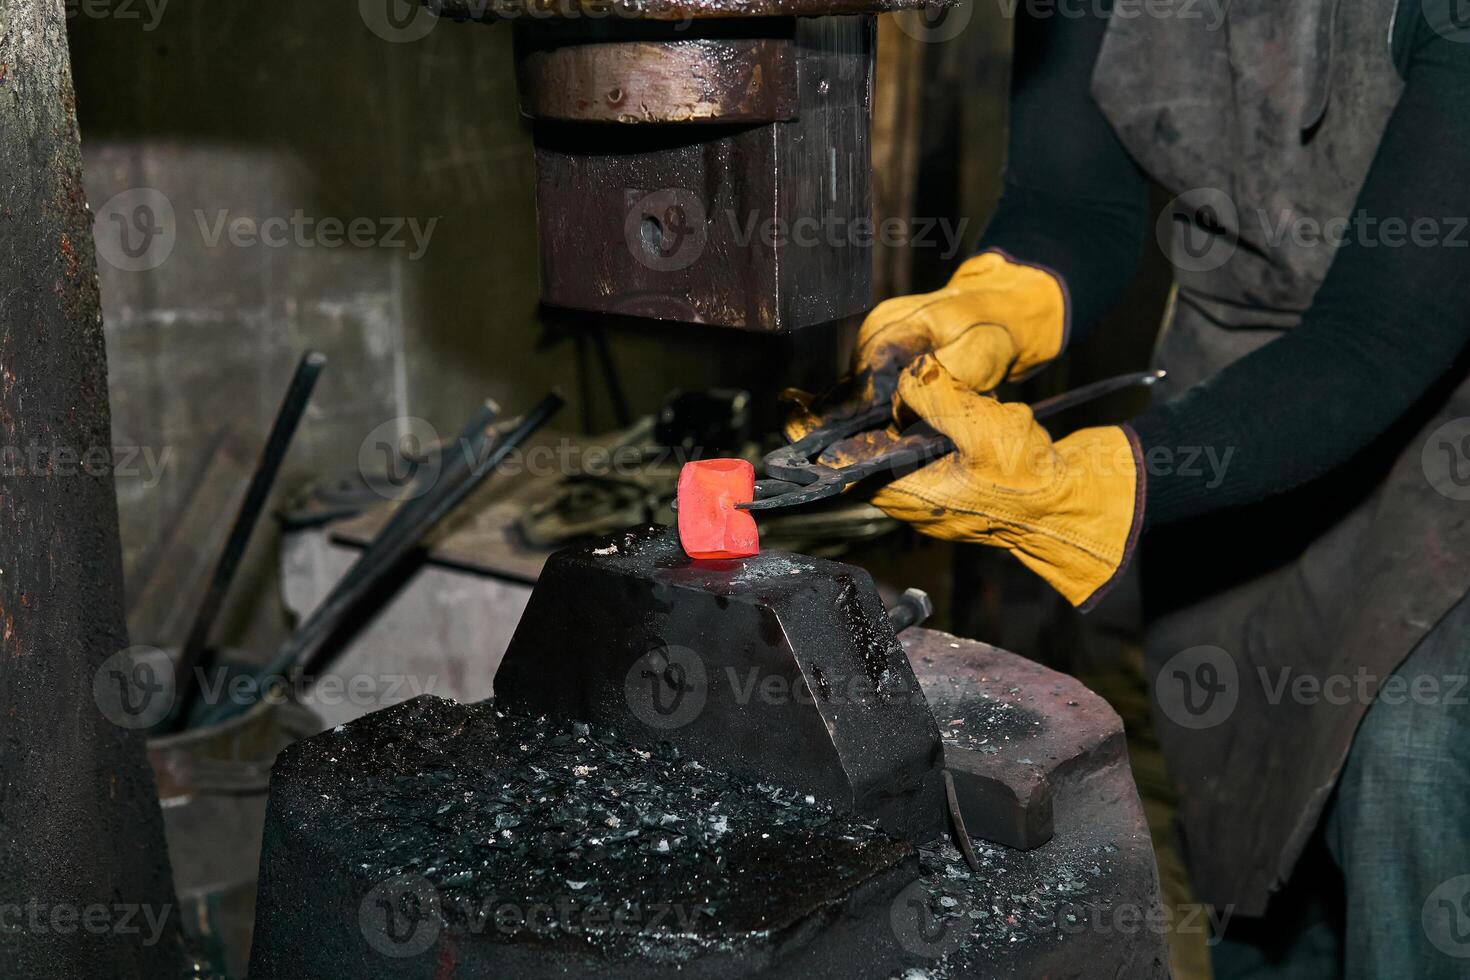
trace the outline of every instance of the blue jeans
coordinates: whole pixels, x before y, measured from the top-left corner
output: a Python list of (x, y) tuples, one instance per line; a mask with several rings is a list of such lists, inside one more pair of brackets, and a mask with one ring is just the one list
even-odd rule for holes
[[(1315, 840), (1263, 919), (1231, 921), (1212, 954), (1216, 980), (1310, 980), (1343, 977), (1359, 980), (1434, 980), (1470, 977), (1470, 683), (1470, 600), (1467, 596), (1426, 636), (1396, 672), (1403, 696), (1380, 697), (1364, 716)], [(1419, 678), (1436, 678), (1437, 690), (1430, 695), (1426, 680), (1416, 697), (1414, 685)]]

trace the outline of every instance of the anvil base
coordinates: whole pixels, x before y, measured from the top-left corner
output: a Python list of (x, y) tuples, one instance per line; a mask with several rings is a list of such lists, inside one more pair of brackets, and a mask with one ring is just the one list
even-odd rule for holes
[[(902, 635), (919, 680), (943, 706), (942, 689), (971, 691), (995, 717), (1001, 747), (978, 757), (1044, 770), (1054, 834), (1029, 852), (976, 842), (980, 870), (972, 873), (948, 842), (912, 846), (800, 793), (725, 775), (686, 756), (639, 747), (594, 726), (501, 716), (491, 702), (466, 707), (428, 697), (385, 710), (288, 748), (273, 771), (251, 973), (258, 980), (345, 980), (595, 976), (709, 978), (760, 976), (890, 978), (918, 968), (931, 977), (1167, 977), (1164, 928), (1189, 925), (1161, 908), (1149, 834), (1120, 743), (1121, 725), (1103, 702), (1072, 680), (1000, 650), (915, 628)], [(1089, 747), (1062, 765), (1049, 757), (1079, 743)]]

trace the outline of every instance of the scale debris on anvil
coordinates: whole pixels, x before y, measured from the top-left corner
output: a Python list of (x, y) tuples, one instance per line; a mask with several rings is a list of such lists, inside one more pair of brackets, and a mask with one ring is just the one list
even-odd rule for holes
[[(774, 551), (743, 559), (691, 560), (671, 528), (649, 525), (556, 553), (544, 570), (497, 675), (495, 700), (468, 706), (422, 696), (288, 748), (273, 772), (251, 975), (262, 980), (487, 977), (897, 977), (917, 968), (930, 978), (993, 976), (1002, 968), (1057, 975), (1102, 956), (1137, 968), (1123, 976), (1164, 976), (1162, 940), (1068, 928), (1066, 917), (1101, 901), (1156, 902), (1157, 886), (1147, 830), (1135, 797), (1117, 804), (1129, 778), (1117, 716), (1076, 682), (989, 647), (916, 628), (897, 638), (868, 574), (840, 563)], [(966, 865), (955, 848), (943, 780), (948, 761), (967, 805), (1003, 809), (1045, 804), (1045, 813), (967, 813), (974, 828), (1050, 837), (1058, 792), (1057, 839), (1018, 840), (1021, 850), (975, 841)], [(975, 721), (971, 745), (939, 733), (930, 698), (949, 730), (963, 717)], [(1025, 696), (990, 689), (994, 675), (1024, 678)], [(998, 792), (975, 792), (975, 779), (1003, 783)], [(1017, 750), (983, 751), (989, 737)], [(965, 708), (966, 698), (984, 699), (982, 712)]]

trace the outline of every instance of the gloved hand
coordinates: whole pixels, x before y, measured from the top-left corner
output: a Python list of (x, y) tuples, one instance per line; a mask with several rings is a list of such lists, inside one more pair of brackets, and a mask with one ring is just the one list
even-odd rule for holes
[[(954, 441), (958, 451), (881, 488), (871, 501), (886, 513), (938, 538), (1006, 548), (1075, 605), (1082, 606), (1101, 595), (1130, 555), (1141, 523), (1144, 483), (1139, 446), (1130, 429), (1116, 426), (1083, 429), (1054, 442), (1025, 406), (979, 394), (942, 365), (937, 355), (925, 355), (900, 374), (895, 408), (901, 419), (911, 412)], [(865, 455), (859, 447), (843, 447), (848, 458)]]
[(987, 251), (965, 261), (944, 288), (930, 293), (894, 298), (875, 306), (860, 328), (852, 376), (818, 399), (794, 390), (786, 395), (799, 406), (787, 424), (787, 435), (794, 441), (815, 427), (892, 398), (900, 370), (918, 355), (932, 352), (950, 374), (977, 392), (992, 390), (1003, 381), (1019, 377), (1057, 356), (1064, 345), (1068, 318), (1065, 288), (1056, 276), (1037, 267), (1015, 262), (999, 251)]

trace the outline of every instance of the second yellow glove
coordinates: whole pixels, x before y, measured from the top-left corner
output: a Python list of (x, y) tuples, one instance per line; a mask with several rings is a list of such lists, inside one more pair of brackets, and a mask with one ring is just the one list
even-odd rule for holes
[(942, 365), (936, 355), (916, 359), (898, 378), (897, 410), (917, 415), (955, 442), (956, 452), (878, 490), (871, 502), (926, 534), (943, 539), (984, 544), (1007, 549), (1075, 605), (1083, 606), (1100, 596), (1126, 562), (1136, 540), (1143, 509), (1144, 479), (1137, 439), (1128, 428), (1116, 426), (1083, 429), (1054, 442), (1025, 405), (1001, 402), (976, 392)]
[(1045, 269), (1015, 261), (999, 251), (986, 251), (964, 261), (945, 287), (930, 293), (892, 298), (875, 307), (860, 327), (851, 377), (818, 399), (795, 391), (788, 396), (799, 405), (787, 426), (787, 435), (794, 440), (821, 424), (873, 404), (889, 402), (894, 392), (900, 370), (915, 358), (931, 351), (948, 372), (975, 391), (990, 391), (1003, 381), (1016, 379), (1059, 355), (1065, 343), (1068, 323), (1067, 294), (1060, 279)]

